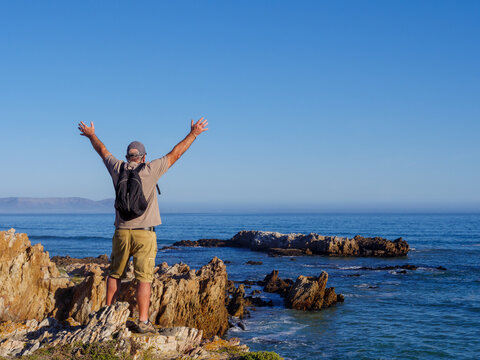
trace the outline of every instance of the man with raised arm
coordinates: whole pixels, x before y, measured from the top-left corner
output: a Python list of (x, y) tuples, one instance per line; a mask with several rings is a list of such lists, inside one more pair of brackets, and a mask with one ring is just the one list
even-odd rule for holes
[(155, 226), (160, 225), (161, 221), (156, 192), (156, 185), (159, 179), (182, 155), (199, 135), (208, 130), (207, 125), (207, 120), (202, 117), (196, 123), (192, 120), (189, 134), (172, 149), (167, 155), (149, 162), (145, 162), (146, 153), (144, 145), (136, 140), (132, 142), (127, 146), (126, 162), (116, 159), (96, 136), (93, 121), (88, 127), (83, 121), (77, 125), (81, 135), (87, 137), (104, 162), (112, 178), (115, 189), (121, 172), (127, 170), (131, 171), (140, 166), (138, 171), (144, 196), (147, 202), (146, 210), (138, 217), (128, 220), (123, 219), (118, 210), (116, 210), (115, 225), (115, 231), (112, 241), (112, 249), (110, 271), (107, 281), (106, 305), (111, 305), (115, 300), (121, 284), (121, 279), (125, 274), (129, 257), (133, 256), (134, 271), (137, 282), (136, 296), (139, 314), (137, 329), (140, 333), (156, 332), (155, 328), (149, 321), (149, 313), (151, 286), (157, 248)]

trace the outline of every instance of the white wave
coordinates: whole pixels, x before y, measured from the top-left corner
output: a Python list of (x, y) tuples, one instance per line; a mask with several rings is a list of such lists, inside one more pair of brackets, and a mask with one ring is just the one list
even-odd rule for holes
[(235, 326), (236, 327), (232, 327), (228, 329), (228, 332), (242, 332), (246, 330), (244, 330), (239, 327)]
[(367, 288), (371, 286), (375, 286), (373, 285), (372, 285), (365, 283), (361, 283), (363, 284), (353, 285), (353, 286), (357, 288)]
[(363, 267), (359, 266), (346, 266), (342, 267), (338, 267), (338, 269), (345, 270), (353, 270), (360, 269)]
[(402, 269), (397, 269), (399, 270), (389, 270), (388, 273), (394, 275), (406, 275), (408, 272), (407, 271)]
[(367, 295), (353, 294), (343, 294), (345, 298), (361, 298), (366, 296)]

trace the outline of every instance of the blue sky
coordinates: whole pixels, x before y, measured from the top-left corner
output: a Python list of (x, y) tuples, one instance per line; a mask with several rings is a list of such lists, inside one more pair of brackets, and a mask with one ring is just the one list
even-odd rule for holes
[(160, 202), (167, 211), (271, 211), (399, 211), (408, 210), (445, 211), (480, 211), (479, 135), (480, 131), (480, 1), (427, 1), (91, 1), (0, 1), (0, 110), (2, 145), (5, 156), (0, 185), (0, 197), (16, 196), (51, 197), (76, 196), (99, 199), (115, 196), (109, 175), (86, 139), (78, 135), (76, 123), (94, 121), (98, 136), (115, 156), (123, 157), (127, 143), (140, 139), (147, 148), (147, 160), (162, 156), (187, 134), (190, 120), (206, 116), (210, 130), (201, 136), (179, 162), (159, 181), (163, 194)]

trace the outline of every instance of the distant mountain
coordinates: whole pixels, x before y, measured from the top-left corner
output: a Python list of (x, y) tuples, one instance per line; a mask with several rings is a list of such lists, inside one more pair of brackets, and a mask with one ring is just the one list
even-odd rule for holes
[(63, 213), (113, 213), (114, 209), (114, 199), (108, 199), (97, 201), (78, 197), (56, 198), (38, 198), (16, 197), (9, 197), (7, 198), (0, 198), (0, 213)]

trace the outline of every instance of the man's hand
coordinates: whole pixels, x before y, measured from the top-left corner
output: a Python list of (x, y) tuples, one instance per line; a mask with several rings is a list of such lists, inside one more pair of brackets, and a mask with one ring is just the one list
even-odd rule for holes
[(91, 122), (91, 127), (87, 126), (83, 121), (78, 124), (78, 129), (79, 129), (81, 133), (80, 135), (82, 136), (86, 136), (87, 138), (91, 138), (94, 134), (95, 136), (95, 130), (93, 122)]
[[(208, 130), (209, 129), (205, 127), (209, 125), (208, 124), (207, 120), (202, 117), (196, 122), (195, 124), (193, 118), (191, 121), (191, 133), (196, 137), (202, 133), (203, 132)], [(93, 127), (93, 122), (92, 125)]]
[(95, 130), (93, 122), (92, 121), (90, 126), (91, 127), (87, 126), (83, 121), (78, 124), (78, 128), (81, 132), (80, 135), (87, 137), (90, 141), (93, 147), (103, 160), (104, 160), (111, 154), (106, 148), (104, 145), (98, 138), (95, 134)]
[(191, 145), (197, 136), (209, 129), (205, 127), (208, 125), (207, 120), (202, 117), (195, 123), (191, 119), (191, 130), (189, 134), (180, 142), (173, 148), (171, 152), (167, 154), (168, 166), (172, 166), (183, 154)]

